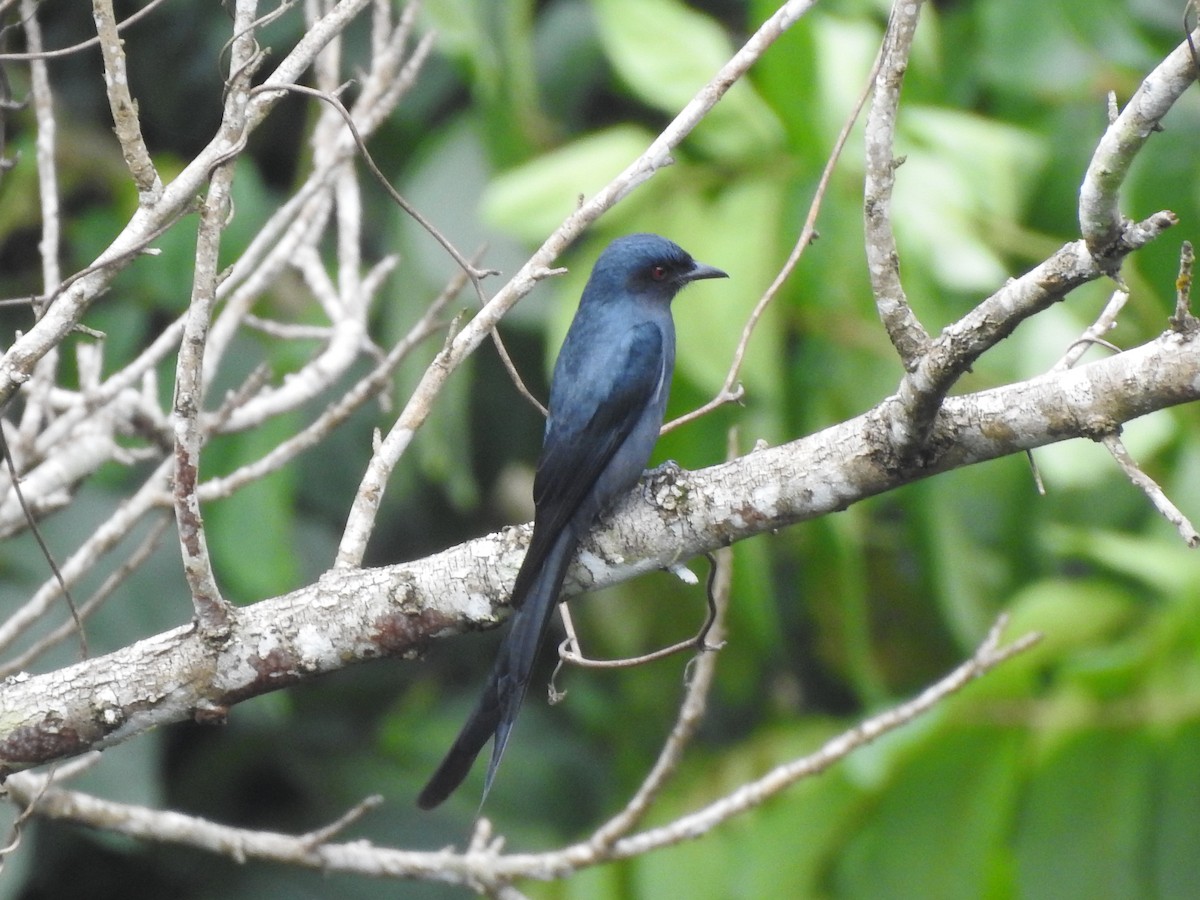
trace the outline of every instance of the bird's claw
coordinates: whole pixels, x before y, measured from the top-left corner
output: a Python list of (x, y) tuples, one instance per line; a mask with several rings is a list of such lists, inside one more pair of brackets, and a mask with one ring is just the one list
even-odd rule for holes
[(659, 466), (646, 472), (643, 481), (643, 494), (646, 500), (661, 509), (670, 511), (678, 508), (686, 495), (686, 471), (673, 460), (667, 460)]
[(645, 476), (648, 480), (652, 481), (660, 479), (668, 479), (673, 480), (679, 478), (685, 470), (675, 461), (671, 459), (667, 459), (658, 466), (646, 471)]

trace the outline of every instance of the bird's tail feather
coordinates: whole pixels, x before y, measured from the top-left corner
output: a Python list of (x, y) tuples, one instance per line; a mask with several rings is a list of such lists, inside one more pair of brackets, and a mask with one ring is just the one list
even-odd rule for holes
[(573, 556), (578, 541), (568, 527), (560, 535), (551, 548), (524, 598), (513, 598), (519, 604), (479, 700), (447, 754), (418, 797), (418, 807), (431, 810), (445, 800), (467, 776), (478, 754), (488, 739), (494, 736), (492, 752), (485, 778), (482, 803), (487, 796), (530, 681), (534, 664), (559, 596), (567, 568)]

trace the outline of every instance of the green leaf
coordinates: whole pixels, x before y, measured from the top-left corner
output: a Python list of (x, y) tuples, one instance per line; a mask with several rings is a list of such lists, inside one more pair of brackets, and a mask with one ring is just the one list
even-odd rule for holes
[(1100, 642), (1118, 631), (1128, 623), (1136, 608), (1126, 592), (1100, 579), (1047, 579), (1033, 584), (1012, 599), (1006, 633), (1014, 638), (1029, 632), (1038, 632), (1043, 636), (1036, 647), (1004, 666), (1017, 668), (1060, 658), (1071, 651)]
[[(733, 47), (718, 23), (673, 0), (598, 0), (593, 4), (603, 46), (621, 79), (640, 100), (674, 117), (733, 55)], [(745, 80), (731, 87), (692, 137), (705, 151), (719, 157), (759, 156), (782, 143), (783, 129), (775, 115)]]
[(1151, 812), (1153, 839), (1152, 860), (1154, 884), (1151, 894), (1163, 900), (1185, 900), (1195, 895), (1196, 885), (1200, 883), (1200, 854), (1196, 853), (1195, 835), (1200, 832), (1200, 758), (1200, 723), (1192, 721), (1178, 730), (1167, 742), (1162, 763), (1156, 771), (1155, 788)]
[[(285, 468), (252, 483), (230, 497), (207, 505), (203, 511), (213, 563), (219, 582), (228, 586), (231, 599), (240, 602), (254, 601), (281, 593), (296, 585), (298, 570), (294, 547), (296, 473), (294, 467)], [(217, 441), (205, 449), (205, 471), (226, 471), (260, 457), (294, 432), (296, 416), (290, 414), (277, 417), (252, 430)]]
[(1058, 555), (1079, 557), (1107, 570), (1135, 579), (1162, 593), (1171, 594), (1187, 593), (1200, 583), (1200, 558), (1195, 554), (1181, 555), (1178, 539), (1133, 534), (1089, 528), (1064, 526), (1047, 529), (1047, 541)]
[(489, 224), (524, 240), (541, 243), (580, 203), (606, 185), (648, 147), (654, 137), (643, 129), (630, 125), (623, 125), (592, 134), (495, 177), (485, 189), (481, 203), (481, 213)]
[(992, 291), (1008, 277), (1008, 268), (996, 252), (994, 229), (999, 222), (1013, 228), (1045, 154), (1042, 142), (1028, 131), (958, 111), (910, 106), (901, 115), (897, 144), (906, 161), (897, 171), (893, 208), (899, 239), (950, 288), (972, 291)]
[[(660, 213), (662, 233), (672, 237), (696, 258), (728, 271), (731, 280), (704, 283), (691, 287), (675, 301), (675, 318), (678, 334), (678, 370), (711, 396), (723, 384), (748, 317), (782, 262), (772, 224), (778, 221), (780, 206), (779, 185), (765, 179), (743, 179), (708, 197), (681, 180), (669, 197), (669, 204)], [(758, 322), (739, 373), (750, 403), (759, 408), (776, 408), (784, 378), (782, 367), (782, 325), (779, 304), (774, 304)], [(779, 436), (759, 433), (755, 436), (773, 440)], [(723, 223), (737, 223), (735, 227), (723, 227)]]
[[(1019, 730), (990, 727), (977, 727), (940, 733), (926, 742), (908, 764), (899, 769), (876, 803), (864, 811), (838, 860), (835, 877), (839, 898), (947, 898), (1011, 896), (1004, 857), (1007, 826), (1015, 800), (1021, 743)], [(946, 829), (952, 823), (952, 838)]]
[(1150, 896), (1145, 850), (1153, 793), (1152, 744), (1143, 733), (1104, 728), (1079, 732), (1072, 740), (1058, 744), (1034, 774), (1019, 814), (1015, 843), (1018, 896), (1100, 900)]

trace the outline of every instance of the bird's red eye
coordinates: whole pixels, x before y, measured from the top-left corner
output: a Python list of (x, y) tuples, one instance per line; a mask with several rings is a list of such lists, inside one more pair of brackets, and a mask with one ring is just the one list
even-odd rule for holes
[(660, 265), (655, 265), (650, 270), (650, 275), (653, 280), (658, 281), (662, 281), (666, 276), (666, 270), (664, 266)]

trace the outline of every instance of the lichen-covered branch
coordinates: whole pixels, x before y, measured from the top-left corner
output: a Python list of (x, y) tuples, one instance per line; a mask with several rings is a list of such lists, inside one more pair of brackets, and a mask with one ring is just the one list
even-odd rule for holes
[[(435, 638), (498, 624), (505, 614), (505, 601), (523, 552), (527, 528), (492, 534), (412, 563), (372, 570), (334, 569), (312, 586), (237, 610), (226, 643), (214, 648), (187, 625), (113, 653), (44, 675), (10, 677), (0, 687), (0, 768), (12, 771), (109, 745), (160, 724), (196, 716), (220, 716), (238, 701), (358, 662), (385, 656), (412, 656)], [(736, 541), (829, 513), (901, 485), (953, 469), (1070, 438), (1100, 439), (1126, 421), (1173, 405), (1200, 399), (1200, 334), (1166, 333), (1151, 343), (1107, 359), (1000, 388), (945, 400), (920, 463), (896, 469), (878, 427), (880, 408), (800, 440), (762, 450), (712, 468), (654, 479), (645, 493), (637, 491), (592, 538), (568, 577), (567, 594), (602, 587)]]

